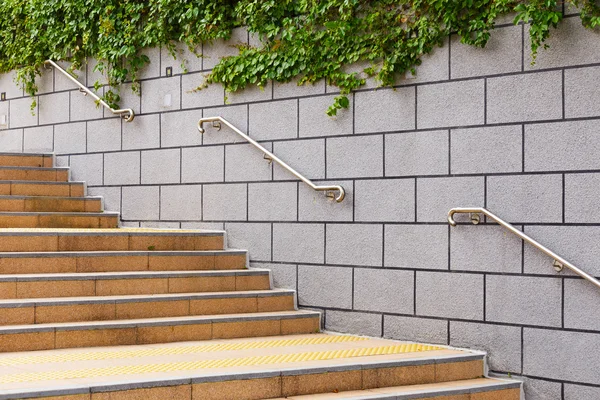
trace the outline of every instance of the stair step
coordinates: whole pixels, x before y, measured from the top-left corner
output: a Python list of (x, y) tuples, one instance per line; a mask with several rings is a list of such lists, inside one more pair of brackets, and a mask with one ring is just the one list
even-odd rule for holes
[(119, 213), (106, 212), (96, 213), (89, 212), (83, 213), (55, 212), (0, 212), (0, 228), (97, 228), (116, 228), (119, 223)]
[(31, 181), (67, 182), (69, 179), (69, 168), (61, 167), (53, 167), (49, 168), (43, 167), (13, 166), (0, 166), (0, 181), (10, 181), (14, 180)]
[(102, 197), (62, 197), (32, 196), (4, 196), (0, 195), (0, 212), (100, 212), (103, 210)]
[(176, 317), (206, 315), (237, 314), (284, 311), (291, 311), (295, 309), (294, 290), (264, 290), (260, 291), (249, 291), (179, 294), (80, 297), (30, 299), (0, 300), (0, 326), (56, 323), (60, 322), (109, 321), (149, 318)]
[(16, 352), (67, 348), (166, 343), (186, 341), (269, 336), (310, 333), (318, 331), (320, 324), (320, 313), (312, 311), (284, 311), (263, 313), (160, 318), (114, 321), (57, 323), (32, 325), (8, 326), (0, 326), (0, 352)]
[(85, 196), (86, 186), (84, 182), (50, 182), (34, 181), (15, 180), (11, 181), (0, 181), (0, 195), (38, 196), (49, 196), (72, 197), (81, 197)]
[(53, 167), (53, 162), (54, 158), (53, 154), (49, 153), (45, 154), (21, 153), (6, 153), (2, 152), (4, 153), (0, 153), (0, 166), (18, 166), (41, 167)]
[(224, 232), (220, 231), (185, 230), (172, 230), (123, 228), (121, 229), (0, 229), (0, 252), (45, 252), (68, 251), (118, 251), (207, 250), (222, 250), (224, 246)]
[(74, 273), (52, 274), (0, 275), (0, 299), (25, 299), (67, 297), (130, 295), (141, 295), (210, 292), (228, 292), (270, 289), (270, 279), (269, 270), (263, 269), (212, 271), (135, 272), (117, 273)]

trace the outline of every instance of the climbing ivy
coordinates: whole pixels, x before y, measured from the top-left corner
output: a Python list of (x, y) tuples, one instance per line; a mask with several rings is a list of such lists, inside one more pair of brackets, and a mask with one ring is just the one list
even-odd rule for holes
[[(463, 44), (484, 47), (499, 16), (515, 12), (514, 23), (528, 22), (533, 58), (548, 38), (552, 28), (557, 27), (563, 17), (563, 7), (579, 7), (583, 26), (594, 29), (600, 22), (600, 8), (594, 0), (512, 0), (240, 0), (1, 0), (0, 8), (0, 72), (17, 70), (17, 79), (31, 96), (38, 92), (35, 82), (46, 59), (70, 61), (72, 71), (78, 70), (89, 56), (99, 60), (96, 69), (107, 74), (109, 86), (114, 87), (128, 80), (136, 83), (139, 70), (151, 60), (140, 51), (144, 48), (162, 46), (174, 55), (175, 43), (182, 42), (194, 50), (200, 43), (229, 38), (235, 27), (246, 26), (253, 37), (260, 39), (259, 46), (240, 45), (238, 55), (222, 59), (199, 86), (215, 83), (222, 83), (227, 91), (234, 92), (250, 85), (264, 86), (271, 80), (285, 82), (297, 79), (299, 84), (309, 84), (324, 79), (331, 85), (338, 86), (341, 92), (327, 112), (331, 115), (348, 106), (347, 94), (364, 85), (367, 77), (375, 78), (382, 86), (393, 85), (401, 74), (414, 71), (424, 56), (443, 44), (444, 39), (451, 33), (457, 34)], [(108, 90), (105, 98), (113, 104), (119, 101), (118, 95)]]

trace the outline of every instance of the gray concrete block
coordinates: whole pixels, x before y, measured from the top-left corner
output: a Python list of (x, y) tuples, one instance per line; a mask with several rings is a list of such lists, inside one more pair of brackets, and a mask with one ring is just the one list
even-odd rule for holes
[(125, 220), (159, 220), (159, 205), (160, 201), (159, 196), (159, 186), (134, 186), (130, 187), (122, 187), (122, 218)]
[(186, 183), (193, 182), (220, 182), (224, 181), (224, 146), (212, 146), (208, 147), (182, 148), (182, 182)]
[(505, 220), (512, 222), (562, 222), (562, 175), (522, 175), (520, 176), (492, 176), (487, 179), (487, 204), (488, 208)]
[[(250, 260), (267, 261), (271, 260), (271, 223), (226, 223), (224, 228), (227, 232), (227, 242), (229, 248), (243, 249), (248, 251)], [(295, 272), (294, 277), (295, 280)]]
[(140, 184), (140, 153), (135, 151), (129, 152), (107, 153), (104, 156), (104, 185), (115, 185)]
[(140, 223), (140, 228), (145, 228), (166, 229), (180, 229), (180, 223), (178, 222), (153, 221), (143, 221), (141, 222)]
[(562, 71), (545, 72), (507, 76), (487, 79), (487, 123), (502, 123), (556, 119), (562, 118)]
[(259, 221), (295, 221), (297, 218), (297, 183), (293, 182), (270, 182), (268, 183), (252, 183), (248, 185), (248, 219)]
[(205, 185), (203, 189), (203, 203), (204, 207), (203, 212), (204, 216), (204, 220), (211, 221), (247, 220), (247, 184), (215, 184), (213, 185)]
[(381, 337), (382, 315), (378, 314), (363, 313), (357, 312), (350, 312), (329, 310), (326, 312), (325, 325), (325, 329), (330, 331), (363, 335), (373, 337)]
[(220, 39), (216, 40), (211, 43), (205, 43), (203, 49), (203, 69), (212, 69), (220, 60), (220, 58), (224, 57), (237, 55), (239, 51), (236, 46), (248, 43), (248, 31), (244, 28), (237, 28), (232, 30), (231, 38), (227, 41)]
[(23, 152), (23, 129), (13, 129), (11, 130), (0, 130), (0, 144), (2, 151), (11, 152)]
[(333, 138), (328, 138), (326, 142), (327, 164), (327, 178), (366, 177), (379, 177), (383, 176), (383, 135), (373, 136)]
[[(593, 226), (525, 226), (525, 233), (578, 267), (590, 274), (594, 276), (600, 276), (600, 266), (597, 261), (600, 259), (600, 231), (599, 227)], [(525, 249), (524, 261), (525, 265), (525, 273), (555, 275), (555, 271), (552, 267), (553, 260), (534, 247), (526, 244)], [(564, 274), (571, 274), (566, 268)]]
[(202, 47), (201, 45), (196, 48), (191, 50), (185, 43), (174, 43), (173, 55), (166, 47), (161, 48), (160, 61), (161, 70), (159, 75), (166, 76), (166, 68), (171, 67), (172, 69), (172, 74), (178, 74), (201, 71), (203, 69), (202, 64), (202, 57), (197, 56), (202, 54)]
[(166, 149), (162, 150), (152, 150), (142, 151), (141, 160), (141, 184), (170, 183), (179, 183), (181, 179), (180, 149)]
[[(239, 144), (235, 145), (228, 145), (225, 149), (225, 181), (248, 181), (271, 180), (272, 174), (272, 164), (265, 159), (262, 152), (250, 144)], [(272, 143), (264, 143), (261, 145), (268, 150), (272, 150)]]
[(99, 186), (103, 184), (103, 154), (86, 154), (84, 155), (74, 155), (70, 157), (71, 179), (77, 181), (82, 181), (86, 182), (88, 186)]
[(513, 25), (494, 29), (491, 33), (490, 39), (484, 48), (476, 47), (460, 43), (460, 38), (456, 35), (452, 35), (451, 64), (451, 74), (453, 79), (477, 76), (500, 74), (521, 71), (522, 61), (522, 27)]
[(562, 284), (560, 279), (553, 278), (488, 275), (486, 281), (486, 316), (488, 321), (528, 325), (538, 325), (560, 327), (562, 316), (561, 304), (562, 300)]
[(402, 222), (414, 221), (415, 209), (415, 188), (414, 179), (387, 179), (383, 180), (359, 180), (355, 182), (355, 217), (356, 221)]
[[(61, 91), (70, 90), (76, 87), (76, 86), (68, 77), (57, 71), (55, 71), (54, 78), (54, 91)], [(86, 65), (84, 64), (81, 69), (70, 71), (71, 63), (63, 61), (56, 61), (62, 68), (66, 70), (80, 83), (85, 86), (87, 81), (86, 69)]]
[(416, 75), (413, 76), (410, 72), (399, 80), (397, 84), (409, 84), (429, 82), (440, 81), (449, 79), (449, 52), (450, 48), (448, 42), (448, 38), (445, 38), (442, 47), (435, 47), (430, 54), (421, 56), (422, 64), (416, 67)]
[(45, 127), (25, 128), (23, 135), (23, 148), (24, 152), (52, 152), (54, 145), (54, 126), (43, 126)]
[(224, 223), (220, 222), (181, 222), (181, 229), (195, 229), (216, 230), (224, 230)]
[(160, 220), (202, 220), (202, 185), (175, 185), (173, 186), (161, 186), (160, 191)]
[(195, 110), (190, 111), (183, 111), (160, 114), (160, 137), (161, 147), (193, 146), (202, 144), (202, 137), (197, 128), (197, 124), (202, 115), (201, 111)]
[(523, 373), (530, 376), (575, 382), (594, 384), (600, 383), (600, 349), (600, 334), (529, 328), (524, 328), (524, 360)]
[[(108, 80), (106, 70), (100, 70), (99, 61), (93, 58), (87, 58), (86, 70), (87, 86), (92, 88), (97, 82), (102, 85), (108, 84)], [(106, 68), (106, 65), (103, 66)]]
[(273, 88), (273, 98), (277, 99), (293, 97), (299, 97), (316, 95), (325, 93), (325, 81), (321, 80), (312, 84), (308, 83), (298, 86), (299, 78), (295, 78), (288, 82), (275, 82)]
[(504, 228), (492, 225), (488, 226), (461, 225), (451, 228), (451, 269), (456, 270), (483, 272), (516, 273), (521, 273), (522, 247), (522, 240), (510, 233)]
[(597, 127), (597, 121), (571, 121), (554, 123), (534, 124), (525, 126), (525, 171), (542, 171), (594, 169), (600, 169), (600, 158), (596, 157), (600, 149), (600, 138)]
[[(530, 70), (599, 63), (600, 61), (600, 33), (595, 30), (586, 29), (582, 24), (580, 18), (565, 18), (560, 24), (559, 29), (551, 29), (549, 39), (545, 42), (549, 47), (545, 50), (540, 48), (535, 64), (531, 66), (531, 45), (529, 40), (525, 40), (525, 69)], [(525, 28), (525, 38), (529, 37), (528, 25)]]
[(121, 212), (121, 187), (89, 187), (88, 190), (88, 194), (92, 196), (103, 196), (104, 211)]
[(140, 50), (139, 54), (148, 56), (150, 63), (145, 65), (143, 68), (138, 71), (138, 78), (141, 79), (155, 78), (161, 76), (160, 66), (161, 56), (161, 47), (155, 47), (153, 48), (147, 48)]
[(16, 75), (15, 71), (11, 72), (0, 74), (0, 92), (6, 93), (6, 100), (10, 99), (23, 96), (23, 90), (21, 86), (15, 82)]
[[(29, 97), (10, 100), (9, 127), (13, 129), (15, 128), (38, 125), (38, 114), (39, 116), (38, 106), (36, 106), (32, 112), (31, 108), (32, 102), (34, 100)], [(35, 101), (37, 101), (36, 97)]]
[(38, 71), (41, 74), (35, 76), (35, 84), (38, 90), (37, 93), (40, 94), (45, 94), (50, 93), (54, 91), (54, 80), (55, 70), (52, 68), (39, 68)]
[(9, 106), (10, 102), (6, 101), (2, 101), (1, 103), (0, 101), (0, 130), (3, 130), (8, 129), (9, 125)]
[[(138, 90), (134, 91), (131, 83), (120, 84), (118, 87), (111, 89), (120, 96), (119, 107), (123, 109), (129, 108), (133, 110), (136, 116), (137, 115), (141, 114), (141, 91)], [(115, 116), (111, 111), (103, 107), (102, 108), (105, 118), (111, 118)], [(104, 88), (104, 93), (108, 92), (108, 88), (106, 85)]]
[(69, 92), (64, 92), (62, 93), (56, 93), (38, 96), (38, 102), (39, 124), (44, 125), (65, 122), (69, 121)]
[(121, 150), (122, 148), (122, 131), (121, 127), (122, 121), (120, 118), (113, 118), (109, 119), (92, 121), (87, 122), (87, 152), (95, 152)]
[[(313, 181), (317, 185), (328, 185), (335, 184), (343, 187), (346, 193), (346, 196), (343, 202), (339, 203), (327, 197), (325, 191), (316, 191), (307, 185), (301, 182), (299, 183), (298, 210), (298, 217), (299, 221), (352, 221), (353, 215), (353, 196), (352, 181), (337, 181), (333, 182)], [(335, 192), (336, 197), (339, 194)]]
[(437, 344), (447, 344), (448, 332), (448, 322), (444, 320), (397, 316), (386, 315), (384, 318), (384, 337), (392, 339)]
[(87, 145), (86, 132), (86, 122), (78, 122), (76, 123), (62, 124), (54, 126), (54, 151), (58, 154), (81, 153), (85, 153)]
[(69, 165), (69, 156), (67, 155), (65, 156), (55, 156), (55, 165), (58, 167), (68, 167)]
[(565, 174), (565, 181), (564, 205), (565, 209), (565, 222), (570, 223), (596, 223), (600, 222), (600, 209), (597, 202), (598, 196), (598, 187), (600, 187), (600, 174)]
[(228, 104), (245, 103), (272, 100), (272, 82), (268, 82), (264, 87), (260, 87), (255, 85), (248, 85), (245, 89), (235, 92), (225, 92), (225, 102)]
[[(323, 179), (325, 176), (325, 139), (312, 139), (310, 140), (298, 140), (277, 142), (273, 143), (273, 153), (280, 158), (297, 171), (309, 179)], [(295, 179), (293, 175), (278, 165), (274, 165), (273, 172), (273, 180), (284, 180)]]
[(449, 142), (447, 129), (442, 131), (414, 132), (409, 132), (385, 135), (385, 176), (434, 175), (448, 174), (449, 159), (448, 144)]
[(175, 77), (141, 81), (141, 90), (142, 96), (141, 109), (143, 113), (164, 112), (166, 111), (177, 110), (181, 108), (180, 99), (182, 85), (181, 76), (175, 76)]
[(382, 250), (383, 238), (382, 225), (376, 224), (362, 224), (358, 225), (342, 224), (327, 224), (327, 229), (326, 236), (327, 240), (326, 253), (326, 263), (331, 264), (342, 264), (362, 266), (382, 266)]
[(340, 308), (350, 309), (352, 306), (352, 269), (343, 267), (307, 266), (302, 265), (298, 267), (298, 298), (299, 306), (308, 306)]
[(600, 398), (600, 387), (594, 387), (578, 385), (570, 384), (565, 384), (564, 391), (564, 400), (595, 400)]
[(385, 245), (384, 266), (389, 267), (414, 268), (417, 269), (448, 269), (448, 227), (441, 225), (385, 225)]
[(497, 371), (520, 373), (521, 369), (521, 328), (519, 327), (454, 321), (450, 321), (450, 346), (462, 347), (477, 350), (486, 351), (488, 355), (488, 360), (490, 369)]
[(591, 117), (600, 116), (600, 88), (595, 83), (600, 80), (600, 67), (587, 67), (589, 68), (567, 69), (564, 72), (565, 118)]
[(417, 271), (416, 282), (416, 314), (420, 316), (428, 316), (474, 320), (483, 320), (484, 315), (483, 276), (472, 274), (452, 273)]
[(134, 121), (130, 123), (124, 123), (122, 129), (123, 133), (122, 138), (122, 144), (123, 150), (154, 148), (160, 147), (160, 116), (156, 113), (155, 115), (137, 116)]
[(402, 314), (412, 314), (414, 309), (414, 275), (413, 271), (394, 270), (354, 268), (354, 309), (367, 311), (384, 312)]
[(274, 288), (280, 288), (291, 289), (296, 290), (297, 286), (297, 266), (293, 264), (282, 264), (260, 263), (252, 263), (250, 268), (258, 268), (269, 269), (273, 280), (273, 284)]
[(255, 140), (289, 139), (298, 137), (298, 104), (297, 100), (288, 100), (284, 101), (280, 101), (251, 104), (249, 106), (249, 135)]
[(70, 91), (70, 121), (80, 121), (98, 119), (102, 119), (104, 114), (104, 109), (101, 105), (96, 105), (93, 99), (84, 97), (79, 90)]
[[(523, 388), (526, 400), (562, 400), (562, 396), (561, 392), (562, 388), (562, 384), (558, 382), (554, 382), (529, 378), (523, 378), (524, 382)], [(582, 399), (578, 398), (576, 399), (580, 400)], [(575, 400), (574, 398), (569, 400)]]
[[(203, 115), (205, 118), (210, 117), (220, 116), (226, 120), (238, 129), (245, 133), (248, 133), (248, 105), (232, 105), (228, 106), (208, 109), (203, 110)], [(203, 144), (237, 143), (246, 141), (231, 129), (222, 124), (221, 129), (213, 128), (211, 124), (205, 124), (203, 128), (207, 131), (203, 134)]]
[(221, 84), (210, 84), (208, 87), (202, 88), (201, 87), (205, 81), (204, 75), (202, 74), (194, 73), (181, 76), (182, 94), (182, 109), (225, 105), (225, 91)]
[(484, 205), (484, 181), (483, 177), (451, 177), (447, 178), (417, 178), (417, 220), (420, 222), (441, 222), (447, 220), (447, 214), (450, 209), (456, 207), (479, 207)]
[(494, 173), (517, 172), (522, 171), (522, 129), (521, 125), (509, 126), (487, 127), (451, 130), (451, 173), (456, 174), (481, 173)]
[(564, 324), (565, 328), (600, 331), (600, 312), (597, 306), (600, 299), (600, 294), (597, 287), (582, 279), (564, 279)]
[(329, 117), (326, 113), (327, 109), (333, 104), (335, 96), (320, 96), (320, 97), (301, 99), (299, 101), (299, 112), (300, 116), (299, 123), (299, 137), (329, 136), (342, 135), (349, 135), (353, 133), (353, 117), (352, 112), (353, 100), (350, 95), (350, 107), (346, 110), (339, 110), (335, 117)]
[[(286, 223), (282, 224), (273, 224), (273, 261), (312, 263), (324, 263), (324, 224), (309, 224), (301, 223), (295, 224)], [(302, 246), (294, 246), (293, 243), (302, 243)]]
[(417, 127), (420, 129), (475, 125), (484, 123), (484, 80), (470, 80), (457, 82), (434, 84), (419, 86), (417, 90)]
[(363, 133), (384, 132), (415, 129), (415, 87), (406, 87), (395, 89), (381, 89), (374, 91), (359, 92), (355, 94), (355, 126), (356, 133)]

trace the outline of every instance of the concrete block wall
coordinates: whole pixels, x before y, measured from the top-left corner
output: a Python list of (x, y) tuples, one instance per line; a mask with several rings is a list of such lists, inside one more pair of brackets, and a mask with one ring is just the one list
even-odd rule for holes
[[(337, 90), (323, 83), (299, 87), (293, 82), (228, 95), (218, 84), (194, 92), (218, 58), (233, 51), (226, 42), (204, 47), (204, 59), (187, 58), (188, 74), (181, 74), (180, 64), (159, 48), (146, 51), (153, 62), (142, 72), (141, 98), (122, 89), (123, 105), (138, 111), (135, 121), (128, 124), (96, 107), (52, 70), (44, 74), (35, 113), (29, 112), (30, 101), (12, 82), (11, 74), (0, 76), (0, 89), (8, 99), (0, 104), (0, 114), (8, 115), (9, 125), (0, 131), (0, 149), (8, 152), (55, 151), (61, 165), (71, 165), (74, 179), (87, 180), (91, 194), (105, 196), (107, 209), (121, 212), (125, 226), (226, 229), (230, 247), (249, 248), (252, 266), (272, 268), (276, 286), (298, 289), (300, 306), (323, 309), (326, 329), (488, 350), (492, 372), (524, 377), (527, 399), (586, 400), (600, 397), (600, 292), (567, 272), (557, 275), (549, 258), (492, 224), (447, 226), (446, 213), (453, 206), (485, 206), (593, 275), (600, 277), (600, 213), (598, 205), (600, 174), (600, 33), (583, 30), (577, 16), (570, 16), (553, 34), (548, 51), (542, 51), (534, 67), (530, 63), (526, 26), (499, 25), (486, 50), (464, 47), (454, 36), (427, 58), (414, 79), (402, 79), (395, 89), (363, 89), (351, 95), (351, 107), (334, 118), (324, 115)], [(338, 204), (309, 189), (226, 129), (197, 133), (198, 118), (221, 115), (317, 183), (343, 184), (348, 198)], [(91, 86), (97, 77), (90, 64), (79, 76)], [(249, 42), (246, 31), (236, 30), (233, 42)], [(166, 67), (172, 67), (176, 75), (166, 78)]]

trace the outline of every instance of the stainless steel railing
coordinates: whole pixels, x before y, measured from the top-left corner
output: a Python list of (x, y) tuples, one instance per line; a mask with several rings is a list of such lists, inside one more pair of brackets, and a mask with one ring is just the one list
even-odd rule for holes
[[(214, 127), (220, 130), (221, 128), (221, 124), (225, 124), (227, 126), (259, 150), (264, 154), (264, 158), (270, 162), (275, 162), (313, 189), (316, 191), (325, 191), (328, 198), (334, 198), (338, 202), (342, 202), (345, 197), (345, 191), (343, 187), (338, 185), (324, 186), (315, 185), (313, 182), (302, 175), (272, 153), (266, 149), (254, 140), (227, 121), (223, 118), (218, 116), (216, 117), (209, 117), (200, 119), (198, 123), (198, 129), (201, 134), (205, 133), (203, 126), (204, 123), (212, 122)], [(335, 196), (335, 192), (339, 192), (337, 196)]]
[(554, 259), (553, 266), (557, 272), (561, 272), (565, 266), (600, 289), (600, 281), (572, 264), (557, 254), (547, 248), (510, 224), (484, 208), (478, 207), (474, 207), (472, 208), (453, 208), (448, 213), (448, 221), (451, 226), (456, 226), (457, 224), (453, 216), (460, 213), (467, 213), (471, 214), (471, 220), (474, 224), (478, 224), (480, 221), (479, 213), (483, 214), (490, 218), (509, 231)]
[(108, 104), (93, 92), (85, 86), (79, 82), (76, 78), (58, 64), (51, 60), (47, 60), (44, 64), (47, 68), (48, 65), (54, 68), (63, 74), (77, 86), (78, 86), (80, 92), (82, 92), (84, 96), (89, 95), (97, 102), (107, 109), (112, 113), (116, 115), (120, 115), (126, 122), (132, 122), (135, 116), (133, 109), (114, 109)]

